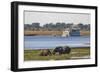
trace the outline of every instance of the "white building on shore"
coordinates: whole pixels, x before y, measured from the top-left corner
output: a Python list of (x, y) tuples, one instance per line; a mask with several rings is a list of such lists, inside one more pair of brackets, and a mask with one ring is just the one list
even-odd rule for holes
[(62, 37), (66, 37), (69, 36), (70, 31), (69, 30), (68, 28), (64, 30), (62, 34)]
[(78, 26), (74, 25), (70, 28), (68, 28), (63, 31), (62, 36), (62, 37), (75, 36), (80, 36), (80, 28)]

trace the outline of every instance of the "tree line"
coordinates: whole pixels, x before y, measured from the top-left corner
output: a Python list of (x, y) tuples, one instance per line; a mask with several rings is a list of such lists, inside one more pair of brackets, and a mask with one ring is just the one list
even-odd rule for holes
[(80, 30), (83, 30), (90, 31), (90, 24), (86, 24), (80, 23), (75, 25), (74, 23), (70, 23), (58, 22), (54, 24), (55, 23), (47, 23), (42, 26), (40, 26), (41, 24), (37, 22), (30, 24), (25, 24), (24, 26), (24, 30), (34, 30), (32, 31), (37, 30), (35, 31), (39, 30), (39, 31), (43, 30), (46, 31), (44, 30), (51, 31), (60, 31), (64, 30), (68, 28), (70, 29), (73, 25), (78, 26), (76, 27), (80, 28)]

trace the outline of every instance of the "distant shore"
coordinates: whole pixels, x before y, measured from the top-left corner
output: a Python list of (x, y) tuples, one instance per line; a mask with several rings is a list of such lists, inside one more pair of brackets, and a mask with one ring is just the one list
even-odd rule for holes
[[(30, 36), (41, 35), (48, 35), (57, 36), (61, 36), (63, 32), (64, 31), (24, 31), (24, 35), (26, 36)], [(90, 31), (80, 31), (80, 35), (83, 36), (89, 36), (90, 35)]]

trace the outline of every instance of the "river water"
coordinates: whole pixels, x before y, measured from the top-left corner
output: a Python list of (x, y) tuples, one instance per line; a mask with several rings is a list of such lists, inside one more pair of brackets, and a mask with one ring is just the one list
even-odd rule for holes
[(24, 36), (24, 48), (27, 49), (50, 49), (54, 48), (58, 46), (62, 46), (77, 47), (86, 47), (90, 46), (90, 36), (71, 36), (67, 37), (55, 36), (56, 37), (52, 36), (45, 36), (39, 35), (41, 36)]

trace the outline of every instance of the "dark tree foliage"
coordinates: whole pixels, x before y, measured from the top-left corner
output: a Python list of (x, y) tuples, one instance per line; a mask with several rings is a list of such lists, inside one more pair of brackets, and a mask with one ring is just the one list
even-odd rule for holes
[[(35, 23), (29, 24), (25, 24), (24, 27), (25, 30), (45, 30), (52, 31), (50, 30), (55, 31), (59, 31), (64, 30), (68, 28), (70, 28), (71, 29), (74, 24), (72, 23), (67, 23), (67, 24), (64, 22), (59, 22), (55, 23), (55, 24), (51, 22), (52, 23), (47, 23), (42, 26), (40, 26), (40, 23), (36, 22)], [(80, 23), (75, 26), (77, 26), (81, 29), (79, 30), (84, 30), (89, 31), (90, 29), (90, 24), (84, 24)]]

